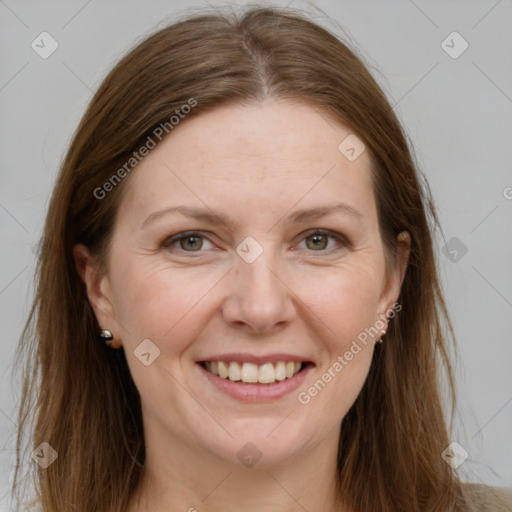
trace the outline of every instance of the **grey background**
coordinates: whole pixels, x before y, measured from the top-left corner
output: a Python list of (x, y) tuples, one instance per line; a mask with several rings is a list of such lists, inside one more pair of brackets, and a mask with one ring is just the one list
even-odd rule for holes
[[(430, 182), (446, 238), (437, 238), (440, 270), (461, 353), (455, 367), (460, 399), (452, 439), (460, 443), (470, 456), (458, 469), (465, 480), (512, 487), (512, 445), (510, 438), (512, 419), (512, 271), (512, 187), (512, 88), (512, 0), (450, 1), (403, 0), (373, 1), (319, 1), (308, 4), (300, 0), (273, 4), (307, 9), (319, 21), (358, 48), (390, 98), (414, 145), (420, 166)], [(174, 16), (193, 6), (207, 7), (206, 2), (160, 1), (28, 1), (0, 0), (1, 73), (0, 78), (0, 157), (1, 161), (0, 222), (2, 230), (0, 288), (2, 339), (0, 346), (0, 399), (0, 510), (7, 510), (7, 486), (12, 477), (16, 407), (20, 387), (10, 385), (12, 358), (31, 300), (35, 260), (34, 247), (40, 237), (44, 216), (61, 158), (84, 109), (105, 73), (138, 38), (172, 21)], [(48, 31), (60, 46), (48, 59), (42, 59), (30, 46), (42, 31)], [(455, 30), (470, 44), (458, 58), (451, 58), (440, 45)], [(454, 52), (463, 47), (454, 37), (446, 40)], [(442, 251), (443, 244), (454, 237), (459, 240), (449, 242), (450, 258)], [(468, 249), (466, 254), (460, 251), (461, 243)]]

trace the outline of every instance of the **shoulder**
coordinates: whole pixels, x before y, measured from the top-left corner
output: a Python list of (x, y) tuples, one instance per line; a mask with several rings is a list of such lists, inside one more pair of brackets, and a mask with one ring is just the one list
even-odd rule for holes
[(463, 483), (462, 485), (466, 495), (471, 500), (472, 506), (472, 511), (477, 512), (512, 512), (512, 488), (502, 487), (494, 487), (482, 484), (468, 483)]

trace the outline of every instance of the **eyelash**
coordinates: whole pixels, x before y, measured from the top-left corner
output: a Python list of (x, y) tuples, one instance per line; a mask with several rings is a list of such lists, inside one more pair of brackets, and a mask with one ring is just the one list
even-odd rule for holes
[[(182, 232), (166, 238), (162, 244), (163, 248), (169, 250), (177, 250), (182, 253), (187, 253), (192, 254), (197, 253), (199, 254), (205, 252), (201, 250), (197, 251), (186, 251), (182, 249), (172, 248), (171, 246), (177, 242), (192, 237), (198, 237), (209, 240), (202, 232), (196, 231), (188, 231), (186, 232)], [(334, 239), (343, 247), (348, 248), (352, 247), (351, 243), (341, 234), (329, 230), (315, 229), (305, 233), (301, 241), (305, 240), (316, 235), (322, 235)], [(310, 252), (326, 253), (329, 254), (337, 249), (333, 248), (329, 249), (325, 249), (316, 251), (311, 250)]]

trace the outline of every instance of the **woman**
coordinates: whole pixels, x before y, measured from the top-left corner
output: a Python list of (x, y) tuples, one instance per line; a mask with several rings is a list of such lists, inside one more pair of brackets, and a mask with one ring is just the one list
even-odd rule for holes
[(40, 255), (35, 302), (20, 345), (20, 353), (28, 353), (23, 402), (20, 409), (20, 433), (30, 412), (35, 414), (32, 451), (40, 507), (46, 511), (84, 511), (243, 510), (432, 511), (500, 510), (506, 497), (462, 485), (445, 451), (451, 442), (441, 408), (439, 355), (454, 389), (448, 354), (451, 330), (437, 276), (427, 213), (436, 214), (421, 185), (403, 132), (384, 94), (356, 55), (331, 34), (292, 11), (256, 7), (237, 17), (209, 13), (182, 20), (145, 39), (116, 65), (95, 94), (70, 145), (51, 200)]

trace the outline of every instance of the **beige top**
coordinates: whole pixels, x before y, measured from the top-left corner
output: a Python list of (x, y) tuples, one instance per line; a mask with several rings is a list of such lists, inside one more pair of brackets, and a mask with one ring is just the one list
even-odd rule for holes
[(512, 488), (500, 487), (493, 487), (481, 484), (468, 483), (464, 483), (463, 486), (466, 491), (469, 492), (470, 496), (474, 499), (473, 512), (512, 512)]

